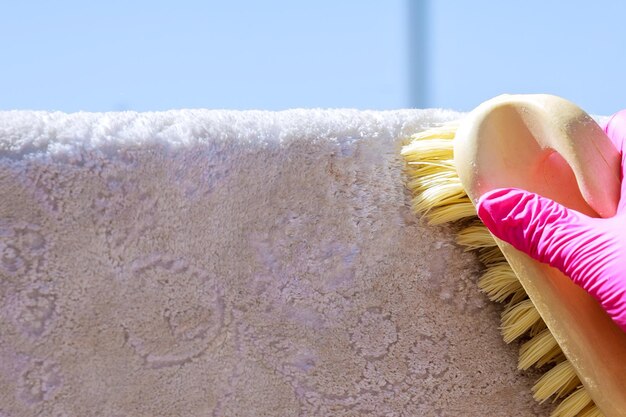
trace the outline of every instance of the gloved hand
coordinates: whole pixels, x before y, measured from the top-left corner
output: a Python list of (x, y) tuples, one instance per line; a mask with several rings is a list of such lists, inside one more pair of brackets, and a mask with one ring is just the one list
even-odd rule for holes
[(512, 188), (492, 190), (481, 196), (477, 205), (478, 215), (492, 233), (533, 258), (557, 268), (600, 302), (603, 308), (622, 330), (626, 331), (626, 183), (623, 179), (626, 171), (626, 109), (612, 116), (603, 129), (621, 154), (622, 181), (619, 205), (616, 215), (610, 218), (592, 218), (574, 210), (569, 209), (547, 198), (522, 190)]

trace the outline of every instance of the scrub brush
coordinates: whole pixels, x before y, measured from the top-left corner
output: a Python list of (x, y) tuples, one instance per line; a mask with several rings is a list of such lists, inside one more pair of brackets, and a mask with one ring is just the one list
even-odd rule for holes
[[(550, 400), (557, 403), (551, 417), (609, 417), (626, 415), (626, 375), (623, 371), (626, 354), (626, 335), (615, 327), (591, 298), (557, 271), (527, 257), (493, 236), (479, 219), (475, 208), (480, 180), (477, 175), (481, 168), (477, 164), (486, 160), (477, 157), (481, 152), (494, 154), (493, 147), (482, 138), (487, 130), (507, 137), (503, 152), (515, 158), (515, 150), (506, 144), (541, 140), (528, 125), (540, 126), (540, 132), (546, 132), (555, 119), (553, 113), (579, 111), (577, 107), (561, 98), (545, 95), (501, 96), (484, 103), (462, 120), (429, 129), (412, 136), (401, 152), (406, 162), (407, 186), (413, 195), (412, 208), (432, 225), (455, 223), (459, 228), (456, 241), (467, 250), (475, 252), (485, 268), (477, 284), (491, 300), (504, 304), (501, 320), (501, 331), (505, 343), (520, 341), (518, 368), (523, 371), (533, 367), (545, 372), (532, 388), (534, 398), (541, 403)], [(519, 184), (507, 184), (507, 173), (495, 171), (489, 167), (482, 170), (496, 176), (502, 185), (519, 186)], [(572, 310), (577, 308), (584, 315), (581, 326), (573, 320)], [(576, 152), (576, 146), (564, 140), (566, 152)], [(612, 370), (611, 360), (617, 361), (619, 371)], [(588, 329), (600, 330), (590, 336)], [(592, 343), (594, 337), (604, 338)]]

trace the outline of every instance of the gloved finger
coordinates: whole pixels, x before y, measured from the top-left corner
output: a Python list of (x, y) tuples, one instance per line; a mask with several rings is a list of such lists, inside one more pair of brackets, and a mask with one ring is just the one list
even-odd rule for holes
[(615, 322), (626, 332), (626, 280), (623, 273), (623, 267), (626, 256), (623, 240), (619, 238), (623, 225), (623, 216), (607, 219), (592, 218), (565, 207), (551, 200), (529, 192), (517, 189), (496, 189), (481, 196), (478, 205), (478, 215), (493, 234), (535, 259), (557, 268), (596, 299)]
[(478, 214), (482, 221), (494, 235), (535, 259), (557, 268), (572, 278), (575, 273), (572, 269), (572, 264), (577, 264), (575, 257), (585, 254), (584, 246), (595, 232), (591, 218), (568, 208), (552, 200), (527, 191), (513, 188), (506, 188), (493, 190), (481, 196), (477, 205)]

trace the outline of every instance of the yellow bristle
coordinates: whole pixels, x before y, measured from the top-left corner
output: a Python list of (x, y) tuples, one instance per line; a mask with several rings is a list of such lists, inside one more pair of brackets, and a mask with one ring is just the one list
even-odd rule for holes
[(580, 382), (572, 365), (569, 361), (565, 360), (555, 366), (544, 374), (535, 384), (532, 389), (534, 398), (538, 401), (542, 403), (544, 402), (553, 395), (562, 396), (569, 387), (574, 384), (578, 385)]
[(430, 138), (449, 139), (453, 139), (456, 133), (456, 129), (458, 128), (458, 121), (453, 122), (448, 122), (439, 126), (433, 127), (429, 129), (423, 131), (415, 135), (414, 137), (421, 138)]
[[(509, 306), (514, 305), (524, 300), (528, 299), (528, 296), (526, 292), (523, 288), (523, 287), (515, 293), (511, 298), (509, 302)], [(537, 323), (531, 327), (530, 333), (531, 332), (532, 332), (535, 327), (538, 323)]]
[(566, 360), (566, 358), (561, 349), (558, 345), (548, 352), (536, 363), (536, 367), (539, 368), (551, 363), (559, 363)]
[(502, 315), (502, 322), (501, 329), (504, 341), (509, 344), (514, 340), (530, 330), (533, 325), (541, 319), (540, 315), (530, 299), (528, 299), (506, 308)]
[(480, 248), (478, 257), (481, 263), (488, 267), (495, 264), (502, 262), (506, 262), (506, 259), (499, 247), (495, 246), (496, 247), (484, 248)]
[(430, 169), (419, 169), (420, 177), (407, 182), (407, 187), (413, 190), (420, 191), (428, 189), (432, 187), (440, 184), (444, 184), (450, 182), (458, 183), (458, 178), (455, 178), (455, 174), (453, 171), (449, 172), (444, 171), (440, 170), (437, 172), (430, 172)]
[(546, 323), (542, 320), (538, 322), (530, 329), (529, 334), (532, 338), (533, 337), (537, 335), (547, 328)]
[(465, 247), (466, 251), (476, 250), (477, 249), (496, 246), (496, 243), (486, 227), (482, 226), (468, 226), (457, 234), (457, 243)]
[(439, 207), (432, 209), (427, 215), (429, 225), (439, 225), (461, 220), (471, 216), (475, 216), (476, 212), (474, 206), (470, 203), (459, 203), (452, 206)]
[(588, 406), (580, 413), (578, 417), (604, 417), (604, 415), (598, 407), (594, 404)]
[(409, 164), (413, 162), (427, 160), (448, 160), (453, 158), (453, 141), (446, 139), (433, 139), (425, 140), (416, 138), (416, 139), (402, 149), (401, 154)]
[(422, 193), (417, 197), (413, 199), (412, 203), (414, 211), (418, 213), (423, 213), (427, 215), (431, 208), (447, 205), (448, 206), (463, 202), (464, 192), (462, 186), (459, 184), (449, 183), (432, 187)]
[(518, 369), (525, 370), (536, 364), (547, 355), (550, 355), (558, 345), (556, 340), (548, 328), (533, 337), (522, 345), (520, 349), (518, 365)]
[(593, 401), (584, 387), (580, 387), (578, 390), (562, 401), (556, 409), (552, 412), (551, 417), (575, 417)]
[(501, 302), (512, 296), (522, 289), (523, 292), (523, 287), (514, 272), (506, 262), (501, 263), (490, 266), (480, 278), (478, 282), (479, 287), (485, 292), (492, 301)]

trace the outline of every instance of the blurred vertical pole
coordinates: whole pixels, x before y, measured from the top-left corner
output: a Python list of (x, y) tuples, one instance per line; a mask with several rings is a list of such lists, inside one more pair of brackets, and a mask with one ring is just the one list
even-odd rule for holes
[(429, 58), (428, 54), (429, 16), (429, 0), (406, 0), (408, 8), (407, 19), (408, 17), (408, 32), (409, 40), (408, 44), (409, 64), (409, 106), (415, 108), (427, 108), (429, 105)]

